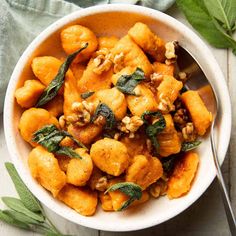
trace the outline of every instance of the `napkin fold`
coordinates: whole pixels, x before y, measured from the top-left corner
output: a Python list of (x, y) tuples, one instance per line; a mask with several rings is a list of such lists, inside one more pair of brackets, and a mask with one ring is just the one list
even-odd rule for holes
[(82, 8), (100, 4), (113, 4), (118, 3), (137, 4), (163, 11), (170, 7), (174, 2), (176, 0), (145, 0), (141, 1), (135, 0), (70, 0), (66, 1), (62, 0), (0, 0), (0, 113), (2, 113), (3, 106), (6, 88), (13, 70), (18, 60), (22, 53), (33, 39), (49, 25), (58, 19), (70, 13), (78, 10)]

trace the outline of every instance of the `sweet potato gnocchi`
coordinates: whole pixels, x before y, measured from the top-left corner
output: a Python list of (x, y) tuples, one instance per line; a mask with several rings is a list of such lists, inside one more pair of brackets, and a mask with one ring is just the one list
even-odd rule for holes
[(16, 101), (22, 109), (22, 114), (18, 125), (21, 137), (33, 147), (27, 159), (33, 178), (57, 199), (84, 216), (90, 216), (95, 213), (99, 200), (104, 211), (120, 211), (146, 202), (152, 197), (157, 198), (166, 194), (169, 199), (181, 197), (188, 193), (196, 175), (200, 156), (193, 149), (201, 143), (197, 139), (205, 134), (211, 123), (212, 117), (198, 91), (188, 90), (184, 87), (187, 78), (181, 80), (177, 63), (176, 42), (166, 42), (145, 24), (138, 21), (122, 38), (108, 35), (99, 37), (90, 29), (81, 25), (73, 25), (62, 29), (60, 37), (62, 47), (68, 56), (64, 60), (48, 55), (35, 57), (32, 61), (31, 67), (35, 77), (26, 79), (21, 87), (17, 88), (15, 92)]

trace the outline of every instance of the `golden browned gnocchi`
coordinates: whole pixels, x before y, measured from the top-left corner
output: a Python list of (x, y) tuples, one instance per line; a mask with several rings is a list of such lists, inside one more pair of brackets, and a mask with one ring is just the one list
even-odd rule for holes
[(26, 82), (25, 80), (24, 86), (16, 90), (15, 95), (17, 102), (20, 106), (24, 108), (28, 108), (33, 107), (36, 103), (38, 99), (44, 90), (45, 86), (37, 80), (27, 80)]
[(108, 174), (115, 175), (113, 176), (118, 176), (124, 172), (128, 166), (129, 161), (129, 157), (127, 149), (125, 145), (120, 142), (113, 139), (108, 138), (104, 138), (94, 143), (91, 147), (90, 154), (93, 161), (96, 166), (100, 169)]
[(84, 186), (89, 179), (92, 173), (93, 167), (93, 163), (91, 158), (89, 154), (85, 152), (87, 151), (86, 150), (82, 148), (76, 149), (76, 151), (82, 157), (82, 159), (71, 159), (68, 164), (67, 167), (66, 173), (67, 177), (67, 182), (76, 186)]
[(85, 43), (88, 43), (88, 47), (80, 54), (76, 57), (75, 62), (85, 61), (85, 60), (89, 59), (92, 54), (96, 49), (98, 45), (97, 38), (95, 34), (89, 29), (86, 27), (79, 25), (74, 25), (68, 27), (61, 32), (61, 38), (62, 46), (66, 53), (70, 54), (74, 52), (80, 48), (84, 46)]
[(76, 211), (80, 214), (86, 216), (90, 216), (94, 214), (96, 210), (98, 200), (97, 199), (97, 193), (87, 188), (81, 187), (76, 187), (72, 185), (66, 185), (59, 193), (57, 196), (58, 199), (63, 202)]
[(58, 161), (53, 154), (49, 152), (42, 147), (38, 146), (35, 148), (30, 152), (28, 161), (30, 170), (33, 177), (43, 186), (52, 193), (54, 197), (57, 196), (61, 189), (65, 186), (66, 182), (66, 177), (65, 173), (61, 170), (59, 166)]
[(180, 197), (190, 191), (198, 167), (199, 159), (197, 152), (189, 150), (196, 148), (200, 143), (197, 137), (205, 134), (212, 121), (212, 115), (197, 91), (188, 90), (184, 87), (187, 79), (181, 80), (180, 76), (174, 77), (179, 71), (176, 59), (178, 55), (172, 55), (169, 48), (174, 46), (173, 42), (167, 42), (152, 32), (148, 25), (138, 21), (127, 33), (120, 38), (108, 35), (98, 37), (92, 30), (82, 25), (74, 25), (68, 26), (61, 31), (60, 37), (63, 50), (69, 55), (64, 60), (48, 55), (33, 58), (31, 66), (34, 76), (27, 78), (22, 87), (17, 88), (15, 92), (16, 101), (23, 111), (18, 124), (20, 134), (24, 140), (33, 146), (28, 158), (29, 167), (33, 177), (56, 198), (80, 214), (86, 216), (95, 214), (99, 198), (103, 211), (121, 211), (148, 201), (151, 196), (157, 199), (161, 196), (167, 195), (169, 199)]

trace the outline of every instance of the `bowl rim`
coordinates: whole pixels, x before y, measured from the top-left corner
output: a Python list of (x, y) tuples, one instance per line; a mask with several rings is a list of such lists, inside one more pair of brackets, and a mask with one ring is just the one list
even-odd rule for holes
[(28, 180), (26, 175), (22, 172), (23, 164), (17, 157), (17, 151), (15, 150), (14, 133), (13, 125), (9, 117), (13, 117), (14, 92), (19, 76), (21, 73), (28, 58), (39, 45), (52, 34), (65, 25), (82, 17), (99, 13), (114, 12), (123, 12), (141, 14), (141, 15), (150, 16), (172, 27), (174, 25), (183, 29), (187, 34), (188, 38), (198, 44), (199, 50), (204, 50), (215, 71), (222, 80), (218, 81), (221, 91), (224, 95), (224, 109), (226, 109), (228, 115), (225, 119), (229, 129), (224, 132), (224, 144), (222, 153), (221, 165), (225, 157), (228, 147), (230, 139), (232, 118), (231, 111), (231, 106), (229, 94), (224, 76), (218, 64), (211, 51), (199, 36), (182, 23), (170, 16), (162, 12), (141, 6), (124, 4), (112, 4), (110, 5), (100, 5), (78, 10), (70, 14), (63, 17), (50, 25), (35, 38), (26, 49), (18, 61), (15, 67), (9, 82), (4, 103), (4, 130), (7, 147), (13, 162), (20, 176), (26, 185), (35, 196), (47, 207), (59, 215), (72, 222), (88, 227), (99, 230), (112, 231), (130, 231), (144, 229), (164, 222), (174, 217), (182, 212), (192, 205), (206, 190), (212, 182), (216, 175), (216, 172), (213, 172), (206, 183), (202, 186), (201, 191), (192, 198), (184, 207), (176, 209), (164, 219), (155, 219), (149, 222), (143, 221), (143, 224), (138, 225), (134, 224), (123, 226), (115, 227), (111, 224), (105, 224), (98, 222), (94, 223), (89, 221), (88, 217), (81, 216), (79, 221), (69, 216), (63, 212), (63, 209), (53, 208), (50, 201), (46, 201), (45, 196), (39, 195), (38, 186), (33, 185), (31, 180)]

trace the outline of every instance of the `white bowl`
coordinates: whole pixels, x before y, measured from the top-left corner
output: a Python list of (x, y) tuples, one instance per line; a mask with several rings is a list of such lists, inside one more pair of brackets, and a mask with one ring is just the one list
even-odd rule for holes
[(166, 197), (162, 197), (156, 200), (152, 200), (136, 208), (121, 212), (104, 212), (99, 208), (94, 216), (90, 217), (84, 217), (54, 198), (32, 178), (27, 163), (28, 152), (32, 149), (21, 137), (17, 128), (19, 119), (22, 111), (16, 104), (14, 97), (14, 92), (17, 86), (21, 85), (23, 81), (33, 76), (30, 66), (33, 57), (41, 55), (53, 55), (60, 56), (61, 49), (59, 35), (61, 29), (67, 25), (78, 23), (90, 28), (98, 35), (112, 35), (121, 36), (127, 33), (127, 31), (135, 22), (140, 21), (149, 25), (151, 29), (166, 40), (178, 40), (182, 46), (186, 48), (197, 60), (214, 87), (219, 99), (219, 112), (216, 130), (217, 143), (219, 158), (221, 163), (223, 162), (229, 142), (231, 127), (231, 109), (229, 95), (224, 77), (217, 62), (208, 48), (200, 38), (188, 28), (173, 18), (163, 13), (151, 9), (138, 6), (117, 4), (118, 5), (103, 5), (80, 10), (62, 18), (47, 28), (30, 44), (21, 57), (16, 66), (10, 80), (6, 95), (4, 111), (4, 119), (5, 135), (9, 151), (13, 162), (21, 177), (28, 187), (37, 198), (50, 209), (65, 218), (75, 223), (92, 228), (97, 229), (111, 231), (128, 231), (141, 229), (153, 226), (161, 223), (177, 215), (188, 207), (200, 197), (212, 182), (216, 174), (208, 138), (202, 143), (198, 149), (200, 156), (200, 164), (197, 174), (190, 192), (185, 196), (174, 200), (170, 200)]

